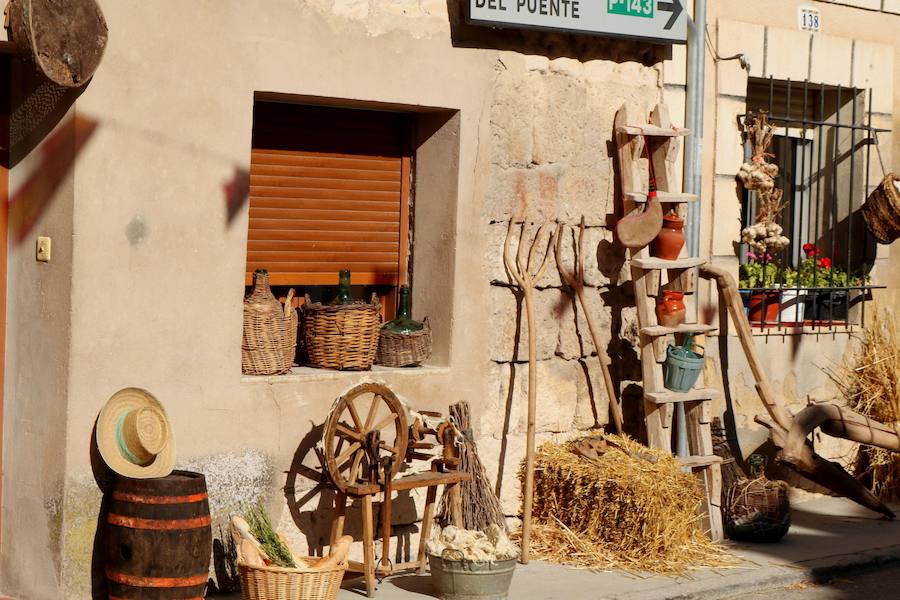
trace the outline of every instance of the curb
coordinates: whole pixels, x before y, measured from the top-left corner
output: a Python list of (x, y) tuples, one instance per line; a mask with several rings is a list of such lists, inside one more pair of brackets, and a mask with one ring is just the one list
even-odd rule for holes
[(610, 600), (723, 600), (740, 594), (772, 588), (779, 588), (802, 582), (823, 583), (840, 576), (881, 569), (900, 564), (900, 545), (893, 545), (854, 554), (842, 554), (795, 563), (757, 568), (749, 567), (736, 574), (721, 570), (715, 571), (721, 577), (710, 577), (689, 582), (662, 586), (652, 590), (637, 591), (611, 597)]

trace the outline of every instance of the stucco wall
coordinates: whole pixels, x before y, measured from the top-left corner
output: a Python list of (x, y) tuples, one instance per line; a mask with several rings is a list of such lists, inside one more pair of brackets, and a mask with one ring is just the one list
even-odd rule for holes
[[(311, 451), (333, 400), (361, 380), (383, 381), (417, 408), (445, 411), (448, 404), (465, 398), (475, 410), (479, 448), (492, 477), (498, 477), (507, 513), (517, 511), (516, 467), (523, 451), (527, 331), (500, 259), (506, 220), (514, 215), (573, 224), (586, 215), (590, 301), (609, 341), (616, 380), (626, 397), (626, 416), (637, 417), (635, 321), (620, 251), (610, 241), (615, 186), (612, 120), (622, 102), (646, 111), (664, 96), (678, 122), (683, 108), (683, 47), (669, 50), (597, 38), (470, 28), (459, 22), (458, 2), (441, 0), (282, 0), (188, 3), (121, 1), (103, 3), (111, 34), (104, 63), (73, 109), (100, 122), (95, 136), (79, 157), (63, 197), (39, 224), (54, 236), (54, 261), (41, 271), (33, 261), (31, 240), (11, 259), (8, 402), (4, 499), (3, 590), (33, 599), (89, 598), (95, 525), (101, 498), (88, 453), (92, 423), (107, 397), (124, 386), (150, 389), (167, 407), (177, 435), (179, 465), (207, 472), (216, 524), (242, 503), (265, 499), (284, 532), (302, 548), (320, 550), (327, 532), (328, 496), (319, 494), (303, 467), (317, 466)], [(246, 205), (229, 220), (223, 187), (248, 166), (254, 93), (296, 94), (310, 101), (327, 98), (454, 114), (452, 127), (421, 146), (421, 184), (456, 186), (454, 207), (445, 220), (417, 220), (415, 292), (416, 313), (442, 303), (450, 306), (437, 366), (359, 374), (300, 370), (282, 378), (247, 378), (240, 375), (241, 305), (248, 217)], [(607, 404), (584, 323), (552, 264), (538, 294), (539, 438), (558, 437), (605, 422)], [(823, 379), (809, 374), (808, 361), (841, 356), (843, 341), (817, 351), (822, 340), (804, 339), (797, 354), (788, 340), (766, 350), (778, 386), (797, 399), (820, 389)], [(736, 366), (728, 375), (744, 419), (756, 409), (748, 375)], [(67, 303), (67, 312), (34, 303), (34, 290), (52, 287)], [(395, 520), (400, 536), (413, 532), (412, 496)], [(21, 423), (33, 420), (47, 426), (16, 454), (9, 449), (27, 438)], [(705, 197), (712, 197), (713, 152), (706, 153)], [(704, 212), (703, 248), (710, 249), (712, 212)], [(707, 148), (715, 147), (714, 111), (708, 111)], [(47, 355), (55, 366), (50, 375), (40, 366)], [(21, 495), (12, 490), (19, 480), (30, 482)], [(443, 174), (436, 158), (449, 157)]]

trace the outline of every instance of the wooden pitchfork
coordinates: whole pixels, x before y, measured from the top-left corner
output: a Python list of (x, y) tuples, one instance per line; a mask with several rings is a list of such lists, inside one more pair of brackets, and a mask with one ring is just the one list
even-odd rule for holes
[[(528, 412), (526, 454), (526, 475), (523, 508), (523, 522), (520, 559), (523, 565), (529, 562), (534, 476), (536, 390), (536, 323), (534, 301), (534, 288), (536, 283), (544, 274), (548, 265), (551, 250), (554, 246), (557, 232), (550, 221), (544, 222), (529, 245), (525, 242), (526, 226), (525, 222), (521, 222), (517, 251), (514, 259), (511, 252), (514, 224), (511, 219), (504, 244), (504, 264), (509, 274), (521, 290), (524, 298), (528, 330), (528, 356), (529, 360), (528, 381)], [(538, 267), (535, 263), (535, 256), (545, 231), (549, 231), (546, 249)], [(525, 246), (529, 246), (526, 259)]]
[(555, 252), (557, 264), (560, 275), (565, 282), (574, 292), (577, 297), (586, 321), (600, 364), (616, 432), (619, 436), (623, 434), (623, 419), (622, 412), (615, 393), (615, 387), (609, 369), (610, 360), (600, 343), (599, 332), (593, 315), (585, 300), (584, 291), (584, 259), (583, 240), (585, 229), (585, 219), (582, 215), (576, 247), (574, 247), (575, 267), (573, 271), (566, 270), (562, 264), (561, 255), (563, 224), (559, 225), (556, 240)]

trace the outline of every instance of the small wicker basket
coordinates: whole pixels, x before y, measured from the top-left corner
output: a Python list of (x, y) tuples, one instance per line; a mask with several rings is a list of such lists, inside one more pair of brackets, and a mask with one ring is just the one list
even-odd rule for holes
[(284, 307), (273, 295), (270, 288), (268, 273), (261, 269), (254, 272), (254, 286), (252, 292), (244, 300), (242, 350), (242, 373), (249, 375), (274, 375), (287, 373), (293, 365), (297, 343), (298, 321), (297, 311), (291, 307), (294, 290), (290, 290)]
[(377, 349), (381, 321), (380, 304), (374, 294), (370, 303), (359, 302), (346, 305), (326, 305), (310, 302), (309, 297), (303, 307), (303, 334), (304, 348), (310, 365), (321, 368), (344, 370), (369, 370), (374, 362)]
[(877, 188), (871, 193), (862, 207), (862, 210), (868, 229), (880, 244), (890, 244), (900, 236), (900, 192), (897, 187), (898, 179), (894, 173), (888, 173)]
[(331, 569), (286, 568), (269, 566), (250, 566), (239, 560), (238, 567), (243, 600), (336, 600), (346, 568), (346, 562)]
[(423, 329), (409, 334), (401, 334), (381, 329), (376, 357), (376, 364), (391, 367), (402, 367), (419, 365), (430, 357), (432, 349), (432, 333), (427, 317), (423, 322)]

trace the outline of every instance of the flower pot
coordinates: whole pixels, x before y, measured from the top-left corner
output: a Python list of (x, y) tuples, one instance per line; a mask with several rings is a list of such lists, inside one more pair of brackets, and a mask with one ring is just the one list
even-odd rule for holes
[(742, 302), (744, 309), (745, 316), (749, 314), (749, 302), (752, 292), (748, 290), (740, 290), (739, 292)]
[(665, 216), (663, 220), (662, 228), (657, 236), (653, 241), (651, 245), (651, 255), (665, 260), (673, 260), (677, 259), (685, 243), (685, 238), (683, 230), (684, 224), (684, 220), (673, 213)]
[(806, 296), (806, 290), (789, 288), (781, 290), (780, 309), (779, 317), (782, 324), (802, 324), (805, 318)]
[(814, 293), (814, 319), (818, 321), (826, 321), (831, 322), (835, 321), (846, 322), (848, 317), (848, 290), (819, 290)]
[(780, 305), (781, 291), (763, 291), (761, 292), (753, 292), (750, 297), (748, 311), (748, 318), (750, 322), (757, 323), (777, 323), (780, 309)]
[(664, 290), (662, 301), (658, 303), (656, 310), (659, 325), (672, 328), (676, 327), (685, 322), (686, 308), (683, 301), (684, 292), (671, 290)]

